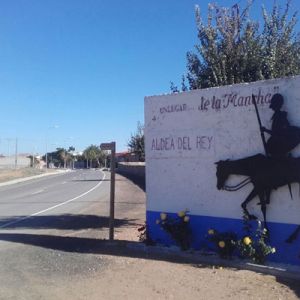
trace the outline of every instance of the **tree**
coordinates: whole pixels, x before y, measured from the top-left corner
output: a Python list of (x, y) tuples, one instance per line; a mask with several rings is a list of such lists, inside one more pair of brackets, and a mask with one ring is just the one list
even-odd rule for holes
[(296, 75), (300, 73), (300, 33), (297, 37), (294, 33), (294, 28), (297, 22), (296, 16), (297, 12), (294, 13), (290, 21), (288, 21), (288, 14), (291, 0), (289, 0), (283, 13), (281, 15), (279, 7), (275, 4), (271, 13), (269, 16), (265, 9), (263, 9), (264, 25), (264, 30), (262, 35), (263, 55), (263, 74), (266, 79), (292, 75)]
[(145, 154), (144, 135), (144, 127), (139, 121), (137, 125), (137, 130), (135, 134), (133, 135), (131, 135), (131, 137), (127, 145), (128, 145), (130, 152), (134, 153), (138, 158), (139, 161), (145, 161)]
[[(269, 15), (265, 8), (262, 9), (263, 19), (263, 29), (259, 32), (259, 24), (249, 18), (249, 12), (253, 1), (248, 1), (246, 7), (242, 11), (237, 3), (230, 8), (219, 7), (217, 4), (209, 4), (208, 8), (207, 23), (205, 24), (201, 18), (199, 6), (196, 6), (196, 19), (199, 41), (199, 45), (196, 45), (196, 53), (192, 52), (187, 52), (187, 73), (186, 77), (189, 85), (189, 89), (194, 89), (246, 82), (296, 75), (300, 73), (300, 34), (296, 35), (294, 30), (297, 20), (295, 12), (289, 20), (289, 12), (291, 0), (287, 0), (284, 12), (275, 2)], [(171, 91), (177, 91), (177, 87), (171, 82)], [(183, 76), (182, 85), (182, 90), (184, 90), (185, 84)]]
[(98, 168), (101, 165), (103, 165), (105, 157), (105, 153), (97, 146), (95, 145), (91, 145), (85, 149), (83, 153), (83, 156), (90, 162), (90, 166), (94, 165), (93, 164), (93, 162), (95, 162)]
[[(67, 163), (72, 161), (72, 157), (71, 153), (68, 152), (76, 150), (75, 149), (74, 147), (69, 147), (68, 151), (64, 148), (57, 148), (57, 156), (63, 165), (64, 169), (65, 167), (66, 169)], [(73, 148), (74, 150), (72, 150)]]
[[(59, 168), (63, 166), (65, 168), (67, 167), (67, 163), (71, 161), (72, 159), (72, 155), (68, 152), (71, 150), (76, 148), (70, 146), (68, 151), (64, 148), (56, 148), (56, 151), (51, 152), (47, 153), (47, 158), (48, 163), (50, 163)], [(43, 155), (43, 160), (46, 160), (46, 154), (44, 157)]]
[(56, 156), (59, 161), (60, 161), (60, 165), (63, 165), (64, 169), (66, 166), (66, 162), (67, 156), (66, 149), (62, 148), (57, 148), (56, 151)]

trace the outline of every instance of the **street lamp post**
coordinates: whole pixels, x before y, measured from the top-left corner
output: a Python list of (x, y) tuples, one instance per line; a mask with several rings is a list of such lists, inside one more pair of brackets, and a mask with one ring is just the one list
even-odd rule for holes
[(48, 157), (47, 150), (48, 152), (47, 147), (47, 138), (46, 140), (46, 171), (48, 168)]
[(46, 171), (48, 168), (48, 145), (47, 146), (48, 142), (48, 133), (50, 129), (55, 129), (59, 128), (59, 125), (55, 125), (48, 127), (46, 131), (46, 156), (45, 154), (46, 162)]

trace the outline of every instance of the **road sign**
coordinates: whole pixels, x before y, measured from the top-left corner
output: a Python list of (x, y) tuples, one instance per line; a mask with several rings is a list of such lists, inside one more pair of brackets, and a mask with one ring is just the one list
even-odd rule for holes
[(100, 145), (100, 149), (103, 150), (112, 150), (114, 146), (114, 143), (112, 142), (110, 143), (101, 143)]

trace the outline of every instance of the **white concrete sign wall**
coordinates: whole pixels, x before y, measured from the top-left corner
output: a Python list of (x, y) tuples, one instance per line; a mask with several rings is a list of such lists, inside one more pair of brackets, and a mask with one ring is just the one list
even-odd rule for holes
[[(240, 206), (252, 189), (251, 184), (235, 192), (230, 192), (216, 189), (216, 161), (229, 159), (234, 160), (251, 156), (264, 151), (254, 106), (251, 100), (251, 94), (255, 95), (263, 126), (270, 129), (273, 111), (268, 107), (273, 94), (280, 93), (284, 96), (285, 102), (282, 109), (288, 112), (288, 119), (291, 125), (300, 127), (300, 76), (290, 78), (265, 81), (178, 93), (167, 95), (145, 97), (145, 131), (146, 165), (147, 217), (153, 230), (155, 225), (151, 224), (151, 216), (161, 212), (175, 213), (186, 208), (192, 216), (237, 219), (242, 219), (242, 210)], [(267, 220), (282, 224), (300, 224), (300, 209), (299, 188), (298, 184), (292, 184), (294, 200), (290, 197), (288, 187), (284, 186), (272, 192), (271, 203), (267, 209)], [(248, 206), (250, 211), (262, 219), (261, 212), (257, 197)], [(229, 183), (234, 184), (241, 181), (242, 176), (230, 176)], [(300, 156), (300, 146), (291, 151), (295, 157)], [(269, 135), (265, 134), (268, 140)]]

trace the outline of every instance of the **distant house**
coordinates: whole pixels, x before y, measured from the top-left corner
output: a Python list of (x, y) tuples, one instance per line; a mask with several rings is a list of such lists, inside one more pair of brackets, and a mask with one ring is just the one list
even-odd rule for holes
[(138, 157), (135, 153), (127, 152), (129, 151), (125, 151), (123, 152), (119, 152), (115, 154), (117, 164), (119, 162), (136, 162), (138, 161)]

